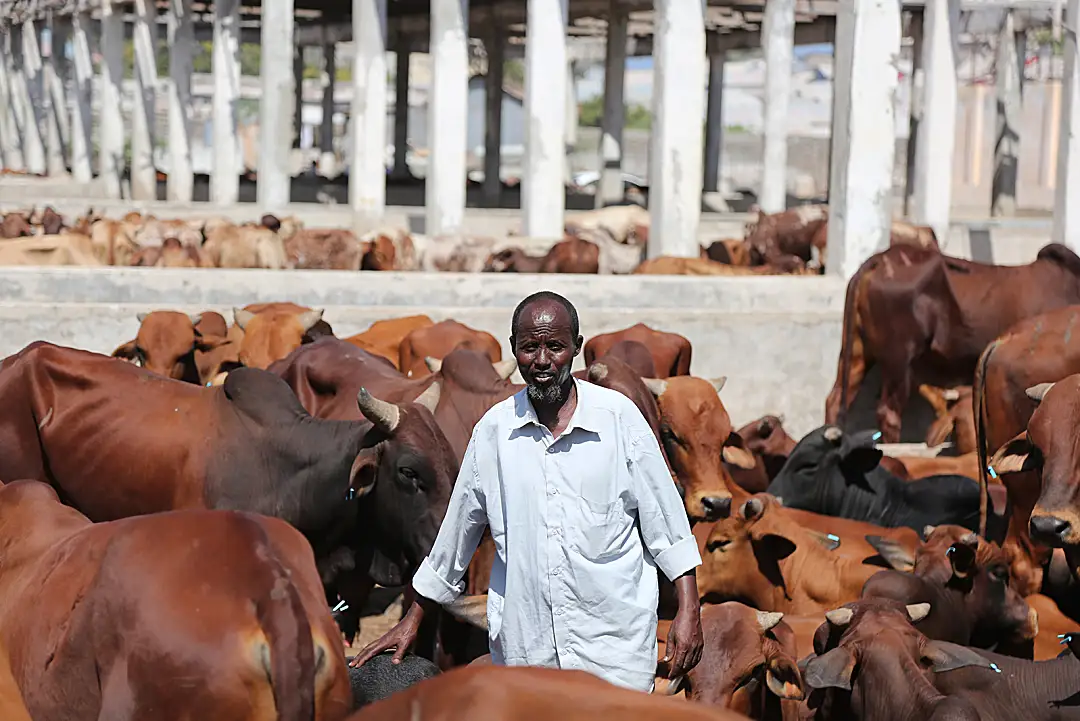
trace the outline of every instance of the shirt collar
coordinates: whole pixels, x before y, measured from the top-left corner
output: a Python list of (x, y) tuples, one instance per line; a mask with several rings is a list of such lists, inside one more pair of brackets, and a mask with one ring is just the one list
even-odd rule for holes
[[(577, 406), (564, 434), (568, 433), (575, 428), (598, 433), (600, 426), (596, 421), (591, 395), (588, 389), (589, 384), (574, 378), (573, 381), (577, 390)], [(515, 398), (515, 414), (511, 429), (516, 430), (531, 424), (541, 426), (533, 406), (528, 397), (527, 387), (518, 392)]]

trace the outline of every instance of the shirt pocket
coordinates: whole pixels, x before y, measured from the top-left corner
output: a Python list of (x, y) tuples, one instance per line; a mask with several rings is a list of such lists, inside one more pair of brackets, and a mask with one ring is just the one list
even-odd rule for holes
[(581, 518), (579, 524), (578, 549), (582, 556), (589, 560), (598, 561), (620, 555), (625, 549), (626, 528), (630, 519), (624, 511), (622, 500), (617, 500), (607, 503), (597, 503), (582, 496), (580, 500), (581, 506)]

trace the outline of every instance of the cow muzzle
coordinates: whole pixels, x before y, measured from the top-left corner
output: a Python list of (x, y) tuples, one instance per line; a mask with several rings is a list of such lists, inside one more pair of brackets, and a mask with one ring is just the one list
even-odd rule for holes
[(701, 506), (704, 510), (705, 520), (712, 521), (728, 517), (730, 514), (732, 500), (730, 496), (707, 496), (700, 499)]
[(1072, 514), (1067, 512), (1057, 513), (1040, 512), (1037, 508), (1031, 515), (1029, 523), (1029, 532), (1032, 538), (1037, 541), (1053, 547), (1059, 547), (1074, 546), (1080, 544), (1080, 535), (1077, 531), (1078, 525)]

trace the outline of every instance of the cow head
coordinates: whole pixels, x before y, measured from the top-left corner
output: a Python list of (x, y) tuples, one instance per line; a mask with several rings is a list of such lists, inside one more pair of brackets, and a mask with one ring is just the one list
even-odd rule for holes
[(265, 369), (274, 361), (284, 357), (302, 344), (305, 336), (322, 320), (323, 310), (319, 309), (299, 311), (270, 309), (258, 313), (234, 307), (234, 322), (244, 333), (239, 352), (239, 362), (246, 367)]
[(350, 488), (361, 500), (361, 531), (388, 563), (384, 566), (374, 565), (376, 582), (382, 585), (399, 585), (408, 581), (422, 559), (429, 553), (444, 517), (458, 468), (457, 459), (434, 418), (433, 413), (439, 402), (440, 386), (436, 381), (412, 403), (395, 404), (379, 400), (362, 388), (357, 397), (358, 408), (372, 426), (365, 436), (362, 449), (352, 466)]
[(738, 429), (737, 435), (743, 439), (746, 449), (756, 456), (762, 458), (769, 479), (774, 478), (783, 466), (796, 444), (783, 427), (784, 416), (766, 415)]
[[(703, 607), (701, 614), (704, 646), (701, 661), (684, 677), (675, 679), (668, 689), (669, 694), (685, 688), (687, 699), (710, 705), (736, 710), (753, 718), (773, 717), (764, 713), (764, 707), (774, 702), (768, 697), (796, 701), (803, 698), (803, 681), (795, 661), (794, 637), (787, 626), (782, 624), (783, 614), (758, 611), (741, 603), (730, 602)], [(657, 671), (658, 676), (667, 676), (667, 664), (659, 663)]]
[(784, 499), (786, 504), (794, 508), (814, 508), (814, 499), (836, 483), (838, 476), (841, 483), (870, 489), (866, 475), (878, 466), (883, 454), (875, 445), (877, 433), (869, 431), (847, 434), (834, 426), (824, 426), (813, 431), (798, 442), (778, 475), (769, 486), (769, 492)]
[(1080, 375), (1073, 375), (1055, 383), (1046, 383), (1027, 389), (1027, 395), (1039, 404), (1029, 420), (1027, 431), (1020, 434), (998, 449), (990, 461), (990, 467), (998, 474), (1025, 471), (1041, 471), (1041, 491), (1030, 517), (1029, 528), (1033, 540), (1052, 546), (1075, 550), (1080, 546), (1080, 456), (1075, 441), (1075, 428), (1080, 419), (1080, 405), (1074, 401), (1080, 391)]
[(971, 386), (945, 389), (923, 384), (919, 388), (919, 392), (931, 406), (935, 414), (935, 419), (927, 430), (926, 444), (932, 447), (940, 445), (953, 436), (957, 453), (970, 453), (977, 449), (973, 408), (973, 395)]
[(733, 492), (740, 497), (745, 495), (735, 484), (723, 461), (741, 468), (755, 468), (756, 460), (732, 428), (730, 418), (718, 394), (726, 379), (707, 380), (691, 376), (676, 376), (666, 379), (642, 379), (657, 400), (661, 418), (660, 431), (664, 449), (683, 489), (686, 511), (691, 520), (709, 520), (727, 516), (731, 508)]
[(201, 315), (189, 315), (172, 311), (156, 311), (148, 313), (138, 313), (140, 326), (135, 340), (122, 345), (113, 352), (112, 356), (127, 360), (156, 374), (175, 379), (196, 383), (200, 381), (194, 358), (195, 351), (207, 352), (228, 342), (226, 338), (217, 336), (204, 336), (196, 327), (201, 322)]
[(973, 666), (996, 669), (989, 661), (971, 649), (946, 642), (931, 641), (914, 626), (930, 612), (929, 603), (907, 605), (888, 599), (871, 598), (858, 601), (828, 612), (814, 639), (816, 655), (808, 660), (804, 669), (804, 682), (813, 690), (807, 704), (809, 708), (821, 707), (827, 695), (832, 696), (830, 708), (846, 717), (861, 719), (895, 718), (895, 698), (879, 689), (894, 688), (903, 689), (905, 707), (911, 710), (910, 718), (958, 721), (975, 721), (980, 718), (973, 706), (959, 697), (943, 696), (933, 685), (933, 674)]

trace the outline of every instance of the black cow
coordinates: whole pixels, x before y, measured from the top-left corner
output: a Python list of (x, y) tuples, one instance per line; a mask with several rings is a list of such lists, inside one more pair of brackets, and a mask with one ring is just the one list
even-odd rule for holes
[(429, 660), (407, 653), (400, 664), (391, 663), (392, 653), (388, 652), (374, 657), (362, 666), (349, 668), (349, 673), (354, 705), (357, 709), (384, 699), (415, 684), (439, 674), (439, 668)]
[(883, 455), (874, 443), (879, 434), (871, 430), (847, 435), (835, 426), (823, 426), (811, 432), (797, 444), (779, 474), (769, 485), (768, 493), (781, 498), (785, 506), (838, 517), (864, 521), (885, 527), (907, 526), (920, 532), (927, 525), (955, 524), (977, 531), (979, 520), (979, 485), (971, 479), (957, 475), (934, 476), (906, 483), (878, 465)]

